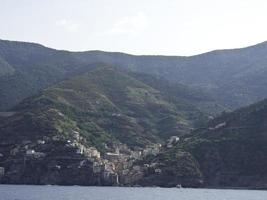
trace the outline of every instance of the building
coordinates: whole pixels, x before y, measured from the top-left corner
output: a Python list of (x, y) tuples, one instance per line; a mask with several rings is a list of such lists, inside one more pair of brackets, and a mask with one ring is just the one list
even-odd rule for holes
[(74, 140), (80, 141), (80, 133), (77, 131), (73, 131), (73, 137), (76, 139)]
[(118, 185), (119, 183), (119, 177), (117, 173), (110, 171), (104, 171), (103, 173), (103, 177), (105, 181), (109, 183), (111, 185)]
[(42, 158), (46, 156), (46, 154), (42, 152), (36, 152), (33, 154), (34, 158)]
[(151, 166), (148, 164), (144, 164), (145, 169), (146, 168), (149, 168)]
[(219, 129), (225, 126), (226, 126), (226, 122), (224, 122), (219, 124), (218, 124), (214, 127), (210, 127), (207, 129), (211, 130), (214, 130)]
[(37, 140), (37, 144), (45, 144), (45, 140)]
[(160, 152), (161, 144), (152, 144), (154, 145), (150, 145), (146, 147), (143, 151), (144, 156), (153, 155), (155, 156), (156, 155)]
[(132, 151), (131, 153), (131, 157), (137, 160), (140, 159), (141, 159), (142, 155), (142, 152), (140, 151)]
[(179, 142), (180, 138), (177, 136), (171, 136), (167, 142), (167, 148), (171, 148)]
[(26, 151), (26, 155), (29, 156), (31, 156), (35, 154), (35, 150), (31, 149), (30, 149)]
[(134, 165), (136, 166), (133, 166), (133, 170), (140, 171), (141, 169), (142, 168), (138, 165)]
[(109, 152), (107, 153), (106, 154), (106, 158), (109, 160), (118, 160), (120, 158), (120, 154), (116, 153), (113, 153)]
[(126, 169), (122, 170), (122, 175), (127, 175), (129, 173), (129, 169)]
[(15, 147), (17, 148), (13, 148), (10, 152), (11, 155), (14, 156), (18, 153), (19, 153), (19, 147)]
[(108, 162), (104, 164), (104, 169), (108, 171), (114, 171), (115, 169), (115, 164), (111, 162)]
[(38, 158), (42, 158), (46, 156), (46, 154), (42, 152), (36, 152), (35, 150), (31, 149), (30, 149), (26, 151), (26, 156), (31, 157)]
[(23, 140), (22, 143), (22, 145), (26, 145), (31, 144), (31, 141), (29, 140)]
[(60, 136), (56, 135), (52, 137), (52, 141), (60, 141), (61, 137), (60, 139)]
[(102, 166), (100, 163), (96, 162), (94, 162), (93, 165), (93, 173), (100, 173), (101, 172), (103, 167)]
[(0, 178), (4, 176), (5, 174), (5, 168), (4, 167), (0, 167)]
[(177, 136), (171, 136), (169, 140), (170, 143), (176, 143), (181, 139)]
[(100, 152), (95, 148), (93, 147), (89, 147), (91, 148), (85, 149), (84, 150), (85, 157), (86, 156), (90, 158), (95, 158), (100, 159), (101, 155), (100, 157)]
[(76, 153), (79, 154), (83, 154), (84, 152), (84, 147), (83, 146), (79, 146), (81, 147), (77, 148)]

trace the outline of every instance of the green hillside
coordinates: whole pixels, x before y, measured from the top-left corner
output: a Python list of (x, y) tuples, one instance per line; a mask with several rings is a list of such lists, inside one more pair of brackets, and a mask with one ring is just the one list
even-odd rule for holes
[(205, 120), (206, 116), (193, 106), (185, 103), (176, 104), (168, 98), (176, 99), (175, 96), (165, 96), (159, 91), (124, 73), (109, 67), (102, 67), (80, 76), (67, 80), (45, 90), (40, 94), (34, 97), (26, 99), (13, 110), (17, 112), (13, 117), (6, 118), (0, 123), (1, 139), (7, 141), (10, 136), (12, 140), (20, 140), (24, 137), (28, 138), (39, 137), (45, 135), (59, 135), (66, 138), (74, 136), (73, 132), (78, 132), (86, 139), (85, 143), (98, 147), (99, 149), (103, 149), (103, 144), (110, 140), (119, 141), (130, 146), (143, 146), (151, 143), (155, 143), (174, 135), (181, 135), (188, 134), (197, 122)]
[(231, 113), (226, 113), (215, 119), (209, 122), (207, 126), (192, 133), (191, 137), (186, 137), (180, 147), (184, 148), (190, 152), (196, 159), (199, 162), (201, 171), (203, 172), (206, 178), (206, 184), (216, 186), (228, 186), (259, 187), (266, 187), (267, 174), (266, 170), (267, 164), (267, 149), (266, 145), (267, 141), (267, 100), (266, 100)]
[[(170, 101), (173, 101), (176, 105), (181, 104), (181, 102), (184, 104), (189, 104), (193, 105), (203, 112), (208, 113), (211, 115), (214, 115), (222, 112), (228, 110), (228, 108), (216, 103), (215, 99), (208, 93), (203, 90), (188, 86), (183, 84), (171, 82), (163, 78), (156, 77), (151, 75), (133, 72), (129, 72), (131, 76), (133, 76), (137, 79), (154, 88), (160, 91), (166, 96), (168, 96)], [(169, 98), (171, 97), (176, 97), (174, 98)]]
[(151, 75), (174, 84), (182, 84), (195, 94), (208, 95), (212, 101), (205, 102), (197, 102), (196, 106), (213, 114), (218, 114), (223, 109), (231, 110), (254, 103), (267, 97), (266, 86), (266, 66), (267, 61), (266, 52), (267, 42), (241, 49), (215, 51), (195, 56), (186, 57), (174, 56), (137, 56), (121, 53), (97, 51), (75, 52), (64, 51), (48, 48), (38, 44), (31, 43), (0, 40), (0, 111), (9, 109), (19, 103), (24, 99), (36, 94), (46, 88), (59, 82), (87, 72), (100, 63), (118, 67), (122, 70), (126, 70), (143, 74)]
[(42, 90), (64, 79), (81, 73), (81, 68), (86, 66), (73, 57), (70, 52), (64, 51), (59, 51), (48, 48), (38, 44), (20, 42), (16, 42), (0, 40), (0, 110), (6, 110), (16, 105), (26, 98), (36, 94)]

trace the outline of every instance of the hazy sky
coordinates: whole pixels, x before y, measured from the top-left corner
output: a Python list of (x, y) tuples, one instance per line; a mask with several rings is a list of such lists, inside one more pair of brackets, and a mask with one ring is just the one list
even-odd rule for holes
[(216, 49), (242, 47), (262, 42), (267, 40), (267, 0), (0, 0), (0, 38), (4, 39), (37, 42), (53, 48), (79, 51), (86, 50), (96, 50), (116, 51), (139, 54), (192, 55)]

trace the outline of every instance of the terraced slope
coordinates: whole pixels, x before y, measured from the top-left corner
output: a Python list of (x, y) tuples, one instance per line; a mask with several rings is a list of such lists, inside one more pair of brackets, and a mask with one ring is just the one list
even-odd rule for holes
[(80, 76), (62, 82), (45, 90), (38, 95), (27, 99), (13, 109), (17, 113), (10, 117), (3, 118), (0, 124), (1, 136), (1, 140), (9, 140), (19, 141), (26, 138), (31, 139), (41, 137), (50, 134), (68, 138), (73, 136), (75, 132), (79, 132), (85, 139), (85, 143), (98, 147), (101, 151), (103, 144), (110, 140), (119, 141), (130, 146), (144, 146), (148, 144), (158, 142), (173, 135), (181, 135), (188, 134), (190, 130), (202, 121), (207, 119), (207, 116), (191, 105), (183, 102), (176, 104), (178, 101), (175, 96), (165, 96), (159, 91), (128, 75), (116, 69), (108, 67), (102, 67)]

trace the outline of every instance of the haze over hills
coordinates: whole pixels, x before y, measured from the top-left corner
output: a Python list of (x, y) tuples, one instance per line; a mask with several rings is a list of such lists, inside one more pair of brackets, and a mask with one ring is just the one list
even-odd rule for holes
[(89, 70), (92, 64), (99, 63), (104, 63), (118, 67), (123, 69), (151, 75), (176, 83), (180, 83), (197, 89), (209, 94), (215, 101), (219, 105), (226, 108), (231, 109), (250, 104), (267, 97), (266, 84), (266, 68), (267, 58), (266, 53), (267, 47), (267, 43), (262, 43), (251, 47), (240, 49), (215, 51), (195, 56), (187, 57), (163, 56), (133, 56), (128, 54), (97, 51), (77, 52), (60, 51), (51, 49), (37, 44), (0, 40), (0, 75), (0, 90), (2, 95), (0, 99), (0, 109), (7, 109), (15, 105), (25, 98), (35, 94), (39, 91), (57, 82)]

